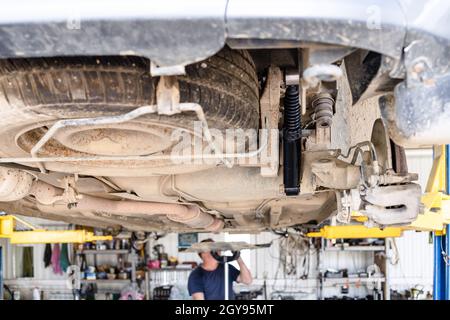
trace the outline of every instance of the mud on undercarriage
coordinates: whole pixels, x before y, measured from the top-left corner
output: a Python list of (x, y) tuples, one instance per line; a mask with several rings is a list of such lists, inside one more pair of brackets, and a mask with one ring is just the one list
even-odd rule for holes
[(316, 226), (334, 214), (341, 223), (349, 223), (352, 210), (368, 215), (369, 223), (381, 226), (408, 223), (414, 220), (419, 212), (420, 187), (412, 182), (418, 178), (407, 172), (403, 150), (391, 141), (378, 114), (378, 106), (366, 107), (364, 126), (355, 131), (360, 117), (348, 111), (354, 107), (345, 95), (349, 85), (344, 61), (313, 67), (299, 64), (303, 59), (295, 57), (294, 66), (303, 70), (301, 79), (288, 62), (266, 66), (253, 60), (260, 54), (226, 48), (204, 61), (186, 67), (186, 75), (151, 77), (147, 60), (133, 57), (14, 59), (0, 61), (1, 105), (10, 107), (1, 111), (0, 176), (0, 206), (3, 211), (98, 227), (142, 231), (207, 231), (254, 232), (298, 226)]

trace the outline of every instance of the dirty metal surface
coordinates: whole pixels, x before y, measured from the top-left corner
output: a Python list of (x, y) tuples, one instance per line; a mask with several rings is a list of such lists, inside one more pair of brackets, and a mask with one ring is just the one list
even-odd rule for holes
[[(37, 1), (29, 0), (21, 0), (8, 3), (0, 12), (0, 57), (43, 57), (75, 55), (134, 55), (146, 57), (153, 61), (152, 70), (157, 73), (157, 67), (163, 67), (168, 73), (179, 74), (185, 65), (200, 61), (219, 51), (227, 43), (234, 43), (239, 46), (239, 40), (266, 43), (266, 47), (277, 47), (308, 42), (337, 45), (350, 48), (361, 48), (380, 53), (398, 61), (402, 58), (403, 48), (406, 70), (422, 58), (431, 63), (434, 70), (441, 74), (447, 71), (450, 52), (450, 3), (445, 0), (430, 1), (422, 0), (413, 1), (405, 0), (345, 0), (341, 1), (327, 0), (306, 0), (300, 1), (278, 0), (249, 0), (245, 1), (231, 0), (199, 0), (187, 2), (181, 0), (149, 1), (130, 0), (125, 2), (118, 0), (109, 1), (106, 7), (103, 1), (81, 0), (72, 5), (54, 0)], [(392, 74), (401, 78), (405, 77), (404, 65), (393, 66)], [(335, 53), (328, 60), (341, 54)]]
[[(262, 129), (273, 130), (278, 131), (278, 127), (280, 118), (280, 113), (279, 109), (280, 101), (280, 87), (282, 83), (282, 73), (279, 67), (271, 67), (269, 68), (267, 77), (266, 86), (260, 100), (260, 106)], [(269, 163), (261, 167), (261, 174), (266, 177), (272, 177), (277, 176), (279, 167), (279, 139), (271, 139), (267, 136), (268, 141), (267, 148), (263, 153), (269, 155)]]
[(264, 40), (269, 39), (307, 41), (342, 45), (367, 49), (382, 53), (395, 58), (400, 58), (405, 34), (405, 18), (400, 6), (396, 1), (372, 0), (352, 1), (316, 0), (292, 1), (286, 0), (268, 1), (250, 0), (246, 1), (230, 0), (227, 9), (227, 22), (228, 38), (245, 39), (257, 39)]
[(196, 243), (186, 250), (186, 252), (197, 252), (220, 251), (240, 251), (246, 249), (256, 249), (271, 246), (269, 245), (262, 245), (264, 246), (259, 245), (249, 244), (245, 242), (205, 242), (201, 243)]
[(448, 125), (450, 120), (450, 72), (444, 76), (432, 78), (432, 84), (422, 83), (417, 84), (408, 87), (405, 83), (401, 83), (396, 87), (394, 97), (384, 97), (380, 98), (380, 108), (384, 119), (388, 127), (390, 136), (397, 144), (407, 147), (427, 146), (433, 144), (445, 144), (450, 143), (450, 126)]
[(148, 1), (131, 0), (127, 1), (114, 0), (102, 1), (79, 0), (73, 4), (52, 0), (39, 1), (21, 0), (9, 3), (0, 10), (0, 57), (41, 57), (75, 55), (134, 55), (147, 57), (161, 67), (184, 65), (203, 60), (220, 50), (225, 42), (225, 18), (226, 0), (199, 0), (187, 2), (182, 0)]

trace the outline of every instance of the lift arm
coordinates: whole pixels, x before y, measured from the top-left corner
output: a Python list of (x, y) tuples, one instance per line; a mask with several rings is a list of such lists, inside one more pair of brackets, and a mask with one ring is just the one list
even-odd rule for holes
[(325, 226), (321, 228), (319, 232), (313, 232), (307, 233), (307, 237), (320, 237), (328, 239), (337, 239), (344, 238), (349, 239), (353, 238), (357, 239), (364, 238), (385, 238), (400, 237), (402, 234), (402, 230), (399, 228), (394, 228), (390, 227), (382, 229), (378, 228), (368, 228), (363, 225), (342, 225), (338, 226)]
[[(92, 233), (85, 230), (51, 230), (38, 229), (25, 221), (13, 215), (0, 216), (0, 238), (8, 238), (12, 244), (35, 244), (58, 243), (80, 243), (105, 240), (112, 240), (112, 236), (97, 236)], [(17, 222), (31, 230), (21, 231), (15, 230)]]
[(446, 186), (446, 159), (445, 146), (434, 146), (434, 159), (432, 168), (424, 195), (422, 196), (421, 201), (425, 208), (423, 214), (419, 214), (416, 220), (409, 225), (398, 227), (388, 227), (383, 229), (377, 228), (367, 228), (362, 223), (366, 221), (367, 217), (357, 212), (352, 212), (352, 218), (356, 224), (348, 225), (326, 226), (322, 228), (317, 232), (311, 232), (306, 235), (309, 237), (321, 237), (329, 239), (346, 238), (375, 238), (400, 237), (405, 230), (426, 231), (434, 232), (437, 235), (445, 235), (446, 225), (450, 225), (450, 196), (444, 193)]

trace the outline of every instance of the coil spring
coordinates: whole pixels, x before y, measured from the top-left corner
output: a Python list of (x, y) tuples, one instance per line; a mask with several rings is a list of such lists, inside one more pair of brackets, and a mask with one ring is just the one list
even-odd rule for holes
[(334, 100), (329, 93), (321, 93), (314, 97), (312, 102), (312, 106), (314, 110), (314, 119), (316, 123), (316, 127), (324, 128), (328, 128), (332, 125), (333, 110)]
[(288, 85), (286, 89), (284, 100), (284, 118), (285, 126), (284, 124), (286, 139), (289, 141), (294, 141), (300, 139), (301, 135), (301, 116), (299, 100), (299, 96), (298, 87), (294, 85)]

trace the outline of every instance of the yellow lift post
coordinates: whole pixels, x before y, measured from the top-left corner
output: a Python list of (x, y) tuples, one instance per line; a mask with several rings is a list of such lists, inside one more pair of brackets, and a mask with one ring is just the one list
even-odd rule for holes
[(368, 218), (356, 212), (352, 212), (352, 218), (355, 222), (350, 225), (325, 226), (317, 232), (311, 232), (306, 235), (309, 237), (322, 237), (327, 239), (350, 238), (382, 238), (401, 237), (404, 230), (428, 231), (433, 232), (437, 235), (445, 234), (446, 225), (450, 223), (450, 196), (444, 193), (446, 186), (446, 163), (445, 146), (434, 146), (434, 159), (432, 169), (427, 184), (426, 191), (421, 200), (425, 208), (424, 213), (419, 215), (415, 221), (408, 225), (400, 227), (388, 227), (383, 229), (366, 227), (362, 224)]
[(432, 169), (427, 183), (426, 192), (422, 197), (422, 202), (426, 208), (424, 214), (419, 215), (417, 219), (410, 225), (403, 228), (407, 230), (432, 231), (439, 235), (445, 234), (446, 225), (450, 223), (450, 195), (445, 194), (446, 186), (446, 155), (445, 146), (434, 146), (433, 150), (434, 156)]
[[(35, 244), (58, 243), (81, 243), (95, 241), (112, 240), (112, 236), (96, 236), (91, 232), (84, 230), (52, 230), (38, 229), (25, 221), (13, 215), (4, 215), (0, 217), (0, 238), (8, 238), (12, 244)], [(16, 230), (19, 224), (22, 229), (26, 228), (27, 230)]]

